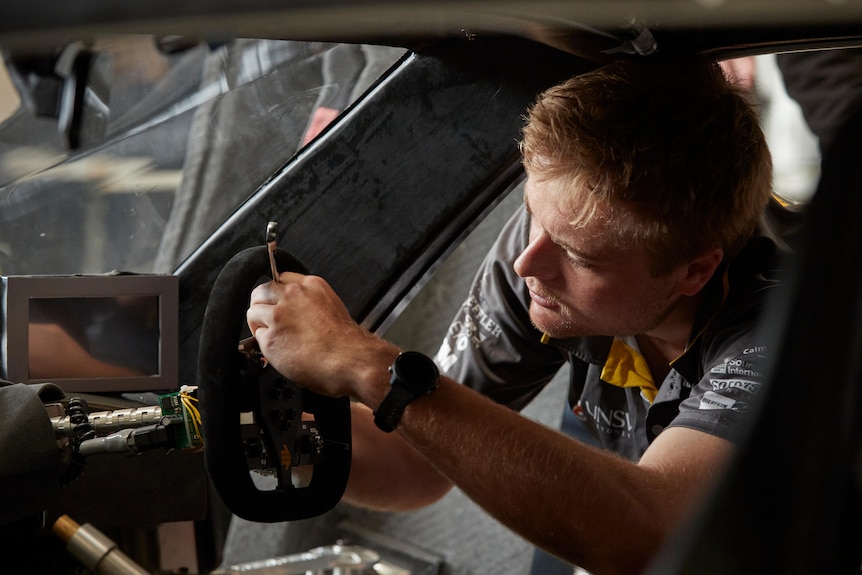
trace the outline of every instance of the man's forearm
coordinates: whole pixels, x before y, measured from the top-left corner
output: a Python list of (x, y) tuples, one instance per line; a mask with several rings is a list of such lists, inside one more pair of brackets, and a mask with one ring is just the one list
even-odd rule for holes
[[(388, 390), (386, 363), (390, 354), (384, 347), (368, 346), (363, 369), (355, 371), (352, 384), (354, 397), (371, 408), (363, 413), (354, 408), (354, 464), (347, 500), (384, 509), (408, 509), (422, 504), (415, 493), (424, 487), (423, 474), (430, 469), (429, 478), (442, 474), (496, 519), (534, 544), (597, 573), (639, 572), (660, 544), (669, 522), (661, 519), (675, 503), (655, 495), (669, 490), (662, 475), (616, 456), (589, 447), (537, 423), (443, 376), (435, 392), (410, 402), (393, 434), (384, 434), (374, 427), (369, 411), (377, 408)], [(387, 461), (379, 456), (389, 453)]]
[(495, 518), (535, 544), (561, 557), (598, 573), (639, 572), (659, 546), (668, 526), (661, 518), (660, 497), (662, 476), (615, 456), (590, 448), (554, 430), (544, 427), (449, 380), (443, 380), (437, 391), (412, 403), (408, 408), (398, 429), (402, 436), (454, 483)]
[(363, 405), (353, 402), (351, 412), (353, 436), (353, 459), (350, 476), (344, 499), (351, 504), (383, 511), (403, 511), (419, 508), (437, 501), (451, 489), (452, 483), (439, 473), (429, 461), (408, 444), (399, 433), (384, 433), (375, 426), (371, 410)]

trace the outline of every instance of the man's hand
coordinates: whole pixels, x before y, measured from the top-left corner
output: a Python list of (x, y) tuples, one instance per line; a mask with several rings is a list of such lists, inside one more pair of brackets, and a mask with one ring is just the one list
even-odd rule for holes
[(350, 396), (376, 408), (388, 388), (387, 368), (398, 354), (398, 348), (372, 335), (355, 323), (341, 300), (324, 279), (315, 276), (286, 272), (279, 275), (279, 283), (269, 282), (257, 287), (252, 293), (247, 322), (264, 356), (281, 374), (300, 385), (320, 394), (336, 397)]
[(353, 461), (345, 498), (355, 504), (382, 509), (411, 509), (434, 502), (451, 488), (451, 483), (397, 434), (382, 433), (373, 423), (373, 413), (389, 389), (388, 367), (399, 353), (398, 348), (371, 334), (355, 323), (341, 300), (324, 280), (318, 277), (286, 272), (279, 275), (279, 283), (269, 282), (253, 290), (247, 317), (248, 324), (267, 360), (281, 373), (296, 383), (322, 395), (351, 397), (366, 405), (352, 404)]

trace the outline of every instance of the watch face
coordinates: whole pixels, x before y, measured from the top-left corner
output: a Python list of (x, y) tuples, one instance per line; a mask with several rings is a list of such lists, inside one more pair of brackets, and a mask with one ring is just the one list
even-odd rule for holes
[(418, 352), (407, 351), (399, 355), (394, 364), (394, 374), (398, 379), (399, 383), (413, 389), (424, 391), (429, 391), (435, 387), (439, 376), (439, 372), (435, 363), (428, 357)]

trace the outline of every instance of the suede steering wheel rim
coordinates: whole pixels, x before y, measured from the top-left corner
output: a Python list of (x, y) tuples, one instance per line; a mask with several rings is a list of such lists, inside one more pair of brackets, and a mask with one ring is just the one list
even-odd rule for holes
[[(238, 347), (251, 291), (261, 279), (270, 275), (269, 253), (264, 245), (247, 249), (237, 254), (223, 267), (213, 286), (202, 323), (198, 362), (198, 391), (206, 469), (215, 489), (231, 512), (247, 520), (262, 522), (292, 521), (321, 515), (336, 505), (343, 495), (350, 469), (351, 440), (349, 399), (325, 397), (300, 388), (268, 367), (261, 372), (250, 371)], [(275, 411), (284, 412), (275, 396), (291, 398), (290, 408), (312, 415), (319, 430), (320, 446), (310, 482), (304, 487), (293, 487), (287, 473), (278, 472), (278, 485), (272, 490), (258, 490), (249, 473), (248, 444), (242, 437), (240, 414), (251, 410), (262, 423)], [(307, 273), (306, 268), (293, 256), (282, 250), (275, 250), (278, 270)], [(267, 427), (261, 423), (263, 434), (278, 435), (278, 426)], [(263, 391), (262, 385), (273, 381), (280, 392)], [(280, 445), (272, 440), (263, 444), (277, 451)]]

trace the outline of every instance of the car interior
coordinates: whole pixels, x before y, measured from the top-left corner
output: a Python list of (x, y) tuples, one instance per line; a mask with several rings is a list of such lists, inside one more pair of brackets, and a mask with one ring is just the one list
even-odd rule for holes
[[(340, 501), (350, 467), (349, 401), (306, 394), (262, 364), (244, 322), (249, 292), (275, 269), (306, 271), (326, 278), (359, 324), (404, 346), (433, 354), (495, 234), (522, 200), (524, 174), (517, 145), (525, 111), (544, 88), (618, 58), (643, 59), (697, 53), (720, 60), (734, 80), (747, 84), (758, 107), (776, 166), (768, 225), (786, 247), (789, 290), (770, 304), (761, 327), (777, 352), (768, 387), (739, 452), (704, 507), (661, 549), (649, 573), (855, 573), (862, 564), (862, 466), (860, 370), (862, 329), (862, 183), (857, 140), (862, 130), (862, 7), (853, 1), (525, 2), (208, 1), (135, 3), (81, 0), (67, 3), (17, 3), (0, 8), (0, 275), (3, 279), (3, 380), (56, 383), (65, 395), (47, 410), (59, 442), (70, 437), (73, 411), (104, 414), (104, 430), (155, 424), (162, 436), (127, 439), (119, 450), (102, 441), (91, 456), (70, 465), (57, 498), (34, 516), (0, 528), (9, 564), (35, 572), (78, 573), (82, 566), (50, 529), (63, 516), (100, 530), (147, 573), (256, 573), (541, 574), (572, 573), (572, 567), (544, 553), (497, 523), (457, 490), (428, 509), (395, 514), (356, 509)], [(24, 339), (32, 359), (34, 300), (113, 316), (96, 346), (148, 375), (145, 379), (66, 370), (72, 361), (49, 349), (60, 370), (36, 375)], [(523, 414), (590, 442), (561, 409), (566, 374), (560, 374)], [(163, 435), (167, 417), (182, 435)], [(20, 488), (4, 479), (4, 499)], [(162, 331), (146, 332), (155, 313)]]

